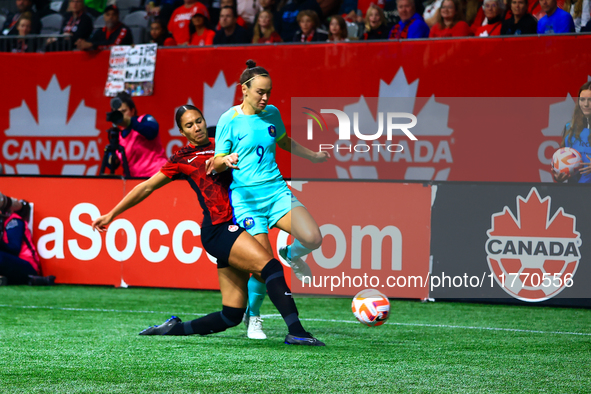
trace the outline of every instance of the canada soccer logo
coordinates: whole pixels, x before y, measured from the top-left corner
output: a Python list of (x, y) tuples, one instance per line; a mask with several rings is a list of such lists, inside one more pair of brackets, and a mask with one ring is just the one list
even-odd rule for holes
[(551, 199), (549, 195), (542, 200), (536, 188), (532, 188), (526, 198), (517, 196), (517, 213), (516, 217), (507, 206), (500, 212), (492, 215), (492, 228), (487, 232), (488, 238), (486, 248), (488, 265), (498, 284), (510, 295), (523, 301), (538, 302), (554, 297), (565, 288), (573, 286), (573, 278), (580, 260), (580, 249), (581, 243), (580, 234), (576, 230), (576, 217), (565, 213), (561, 206), (550, 219)]

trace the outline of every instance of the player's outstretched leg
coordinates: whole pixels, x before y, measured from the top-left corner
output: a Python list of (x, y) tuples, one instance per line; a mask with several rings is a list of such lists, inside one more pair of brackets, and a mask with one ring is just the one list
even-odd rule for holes
[(174, 335), (181, 336), (198, 334), (201, 335), (206, 335), (224, 331), (229, 328), (239, 325), (246, 308), (235, 308), (223, 306), (222, 311), (215, 312), (201, 318), (186, 322), (182, 322), (180, 318), (173, 316), (161, 325), (150, 327), (142, 331), (139, 335)]

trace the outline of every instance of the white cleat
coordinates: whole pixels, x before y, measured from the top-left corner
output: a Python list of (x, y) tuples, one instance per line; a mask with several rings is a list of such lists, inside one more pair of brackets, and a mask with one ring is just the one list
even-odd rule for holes
[(266, 335), (262, 329), (262, 318), (259, 316), (250, 316), (249, 321), (247, 333), (249, 339), (267, 339)]
[[(310, 278), (312, 277), (312, 273), (310, 268), (308, 264), (301, 258), (289, 259), (287, 255), (287, 245), (279, 249), (278, 253), (290, 266), (297, 279), (298, 279), (306, 284), (310, 284)], [(307, 277), (305, 281), (301, 278)]]

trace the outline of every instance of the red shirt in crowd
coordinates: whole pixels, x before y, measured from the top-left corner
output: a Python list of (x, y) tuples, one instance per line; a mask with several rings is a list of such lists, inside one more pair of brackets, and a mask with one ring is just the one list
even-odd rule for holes
[(471, 36), (472, 32), (469, 26), (466, 22), (462, 21), (458, 21), (453, 27), (449, 28), (441, 29), (438, 23), (433, 26), (430, 31), (429, 37), (432, 38), (455, 37), (464, 37)]
[(283, 42), (280, 35), (275, 31), (273, 31), (269, 37), (270, 38), (260, 37), (256, 43), (258, 44), (269, 43), (278, 43)]
[(209, 14), (206, 6), (199, 2), (195, 2), (189, 9), (183, 5), (174, 10), (168, 24), (168, 30), (173, 36), (177, 44), (181, 45), (189, 42), (190, 39), (189, 26), (192, 16), (198, 13), (205, 15), (209, 19)]
[(212, 45), (213, 45), (213, 41), (215, 34), (216, 33), (212, 30), (208, 29), (204, 29), (204, 32), (200, 35), (199, 36), (196, 32), (191, 35), (191, 39), (189, 45), (199, 46)]

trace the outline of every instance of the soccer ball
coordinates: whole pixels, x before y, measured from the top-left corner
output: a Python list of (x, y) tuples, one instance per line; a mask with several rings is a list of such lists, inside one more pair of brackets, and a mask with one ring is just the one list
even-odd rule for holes
[(569, 175), (573, 175), (577, 169), (581, 166), (582, 162), (582, 158), (579, 152), (573, 148), (565, 147), (566, 148), (561, 148), (554, 153), (552, 160), (552, 165), (556, 172), (560, 173), (564, 173)]
[(390, 303), (387, 297), (376, 289), (367, 289), (358, 293), (352, 300), (352, 309), (353, 313), (359, 322), (370, 327), (382, 325), (389, 318)]

